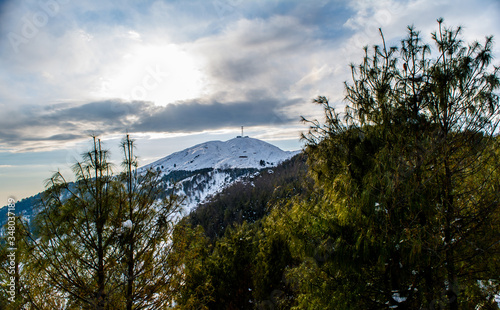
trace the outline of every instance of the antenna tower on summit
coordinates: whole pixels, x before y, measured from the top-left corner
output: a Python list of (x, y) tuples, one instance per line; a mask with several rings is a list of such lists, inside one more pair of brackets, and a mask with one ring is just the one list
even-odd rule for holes
[(241, 126), (241, 136), (237, 136), (237, 138), (248, 138), (248, 136), (244, 136), (244, 126)]

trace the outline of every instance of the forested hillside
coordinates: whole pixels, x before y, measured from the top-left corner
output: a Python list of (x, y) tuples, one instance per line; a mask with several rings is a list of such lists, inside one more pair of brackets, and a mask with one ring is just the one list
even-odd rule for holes
[(306, 160), (304, 155), (296, 155), (295, 157), (283, 163), (272, 169), (265, 169), (239, 182), (234, 183), (233, 185), (213, 197), (207, 202), (200, 205), (189, 215), (188, 220), (190, 224), (194, 226), (201, 225), (204, 229), (206, 235), (212, 239), (223, 236), (226, 229), (234, 224), (241, 224), (245, 221), (249, 223), (253, 223), (268, 214), (276, 203), (282, 202), (295, 196), (305, 194), (312, 186), (312, 180), (308, 181)]
[[(382, 35), (382, 45), (367, 49), (362, 64), (352, 67), (353, 82), (346, 82), (346, 112), (335, 110), (326, 97), (319, 97), (313, 101), (323, 107), (325, 120), (304, 120), (311, 128), (304, 136), (309, 176), (315, 181), (312, 189), (268, 204), (264, 216), (256, 222), (251, 213), (231, 211), (235, 201), (240, 201), (234, 210), (253, 210), (250, 205), (259, 203), (259, 198), (248, 201), (245, 194), (221, 196), (208, 207), (193, 214), (190, 223), (179, 227), (179, 244), (186, 253), (185, 271), (178, 303), (184, 309), (498, 309), (500, 262), (500, 153), (498, 132), (499, 116), (499, 68), (491, 65), (492, 38), (466, 45), (460, 39), (461, 29), (445, 28), (440, 20), (433, 36), (434, 51), (422, 41), (418, 32), (409, 26), (407, 36), (398, 47), (388, 47)], [(237, 223), (245, 218), (249, 221), (228, 228), (228, 223)], [(214, 230), (209, 219), (217, 223)]]

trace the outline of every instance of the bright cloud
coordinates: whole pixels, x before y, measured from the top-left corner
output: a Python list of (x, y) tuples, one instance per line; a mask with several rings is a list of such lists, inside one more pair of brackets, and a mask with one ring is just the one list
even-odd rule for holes
[[(165, 105), (178, 101), (202, 97), (204, 87), (204, 77), (200, 67), (194, 58), (179, 45), (166, 43), (162, 44), (145, 44), (139, 41), (128, 49), (113, 63), (102, 69), (98, 87), (92, 94), (95, 98), (120, 98), (126, 100), (132, 100), (151, 101), (158, 105)], [(138, 33), (134, 32), (134, 41), (137, 37)]]

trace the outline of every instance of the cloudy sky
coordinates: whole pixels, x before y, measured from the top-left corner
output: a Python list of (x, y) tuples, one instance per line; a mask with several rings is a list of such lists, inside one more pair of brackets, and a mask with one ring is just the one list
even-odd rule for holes
[[(233, 0), (125, 1), (14, 0), (0, 2), (0, 205), (6, 205), (8, 197), (23, 198), (43, 190), (44, 180), (59, 169), (70, 178), (70, 167), (89, 146), (89, 134), (99, 134), (118, 163), (120, 156), (119, 141), (127, 131), (136, 139), (141, 162), (145, 164), (171, 153), (208, 140), (227, 140), (239, 134), (240, 126), (245, 126), (245, 134), (268, 141), (286, 150), (300, 149), (299, 133), (306, 129), (299, 121), (301, 116), (312, 118), (320, 116), (320, 110), (310, 102), (317, 95), (326, 95), (340, 110), (343, 105), (343, 82), (350, 79), (348, 66), (361, 60), (363, 46), (381, 43), (377, 28), (382, 27), (388, 43), (397, 44), (405, 34), (406, 26), (412, 24), (430, 41), (430, 33), (436, 29), (436, 18), (443, 17), (447, 26), (463, 26), (465, 41), (482, 40), (488, 34), (500, 38), (500, 2), (496, 0), (359, 0), (355, 1), (289, 0)], [(495, 44), (495, 56), (500, 55), (499, 44)]]

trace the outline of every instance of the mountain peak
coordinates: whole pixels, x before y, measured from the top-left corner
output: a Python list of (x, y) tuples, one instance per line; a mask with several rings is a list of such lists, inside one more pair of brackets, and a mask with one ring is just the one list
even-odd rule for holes
[(220, 169), (243, 168), (257, 168), (257, 169), (275, 166), (281, 162), (294, 156), (297, 152), (284, 151), (277, 147), (264, 141), (246, 136), (240, 136), (226, 141), (213, 141), (205, 142), (172, 154), (143, 167), (139, 170), (150, 169), (160, 170), (164, 173), (167, 174), (173, 171), (194, 171), (207, 168)]

